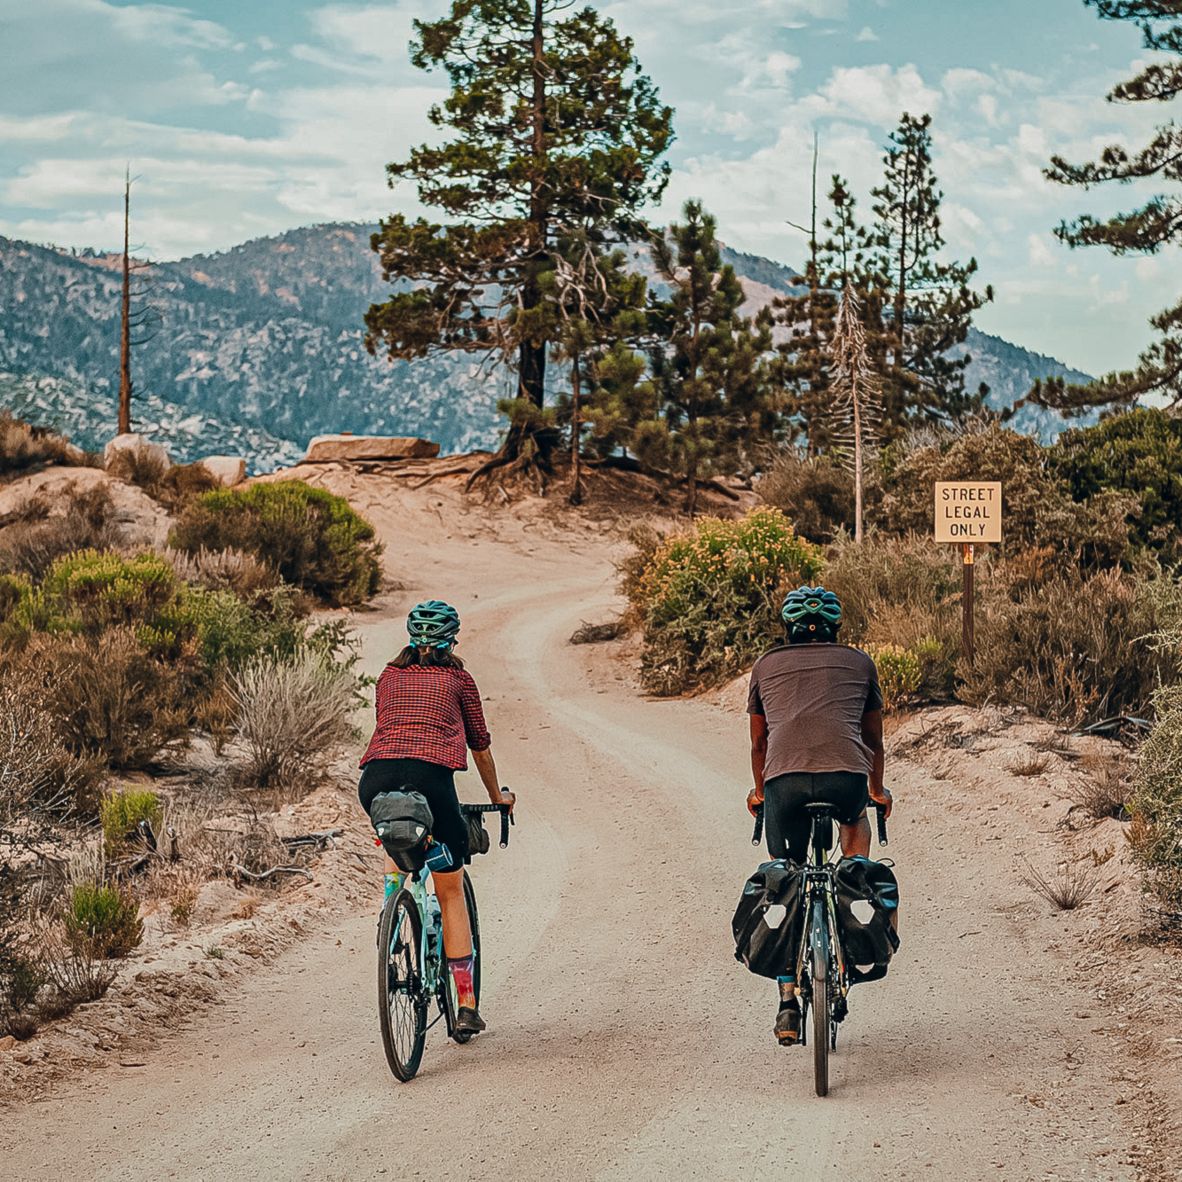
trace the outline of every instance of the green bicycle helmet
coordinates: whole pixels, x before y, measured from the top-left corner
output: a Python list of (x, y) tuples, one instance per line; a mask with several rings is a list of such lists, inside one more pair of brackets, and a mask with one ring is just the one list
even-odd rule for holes
[(842, 621), (842, 606), (837, 596), (821, 586), (813, 587), (804, 585), (788, 593), (782, 606), (781, 617), (787, 626), (790, 642), (815, 641), (833, 641)]
[(450, 649), (455, 643), (460, 627), (460, 619), (456, 610), (446, 602), (431, 600), (416, 605), (409, 614), (407, 620), (407, 630), (411, 643), (418, 648)]

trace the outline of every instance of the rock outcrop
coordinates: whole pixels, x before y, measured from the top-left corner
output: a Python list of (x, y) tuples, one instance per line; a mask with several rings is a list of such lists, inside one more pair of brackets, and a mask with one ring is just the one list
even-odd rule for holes
[(421, 438), (407, 437), (357, 436), (343, 433), (317, 436), (311, 440), (304, 462), (311, 463), (337, 461), (375, 461), (434, 458), (439, 454), (440, 444)]
[(246, 477), (246, 462), (242, 457), (222, 456), (208, 456), (197, 461), (198, 466), (202, 467), (216, 480), (225, 487), (233, 487), (243, 482)]

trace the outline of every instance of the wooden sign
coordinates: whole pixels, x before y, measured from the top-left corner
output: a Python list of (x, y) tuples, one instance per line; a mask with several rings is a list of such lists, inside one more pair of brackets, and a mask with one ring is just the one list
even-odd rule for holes
[(1000, 482), (935, 482), (935, 542), (965, 544), (1000, 543), (1002, 539), (1002, 488)]

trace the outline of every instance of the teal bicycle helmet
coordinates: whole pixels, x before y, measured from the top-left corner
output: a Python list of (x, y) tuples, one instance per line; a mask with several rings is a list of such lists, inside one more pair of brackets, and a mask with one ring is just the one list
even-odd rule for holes
[(813, 640), (830, 641), (834, 639), (842, 621), (842, 606), (837, 596), (823, 587), (811, 587), (804, 585), (788, 593), (782, 606), (781, 617), (787, 626), (790, 642), (797, 642)]
[(441, 601), (431, 600), (416, 605), (411, 611), (407, 619), (407, 630), (411, 643), (418, 648), (450, 649), (455, 643), (460, 627), (459, 615), (453, 607)]

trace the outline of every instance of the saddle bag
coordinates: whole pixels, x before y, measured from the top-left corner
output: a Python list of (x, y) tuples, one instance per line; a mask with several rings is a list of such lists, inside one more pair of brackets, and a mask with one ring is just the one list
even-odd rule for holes
[(897, 933), (899, 896), (897, 879), (890, 864), (856, 856), (844, 858), (837, 865), (835, 890), (838, 925), (849, 976), (852, 983), (859, 983), (884, 977), (890, 960), (900, 943)]
[(426, 798), (418, 791), (407, 790), (377, 794), (371, 803), (370, 816), (374, 829), (386, 853), (403, 872), (410, 873), (423, 868), (430, 843), (433, 816)]
[(803, 868), (790, 861), (781, 859), (763, 863), (747, 881), (732, 921), (736, 958), (754, 974), (773, 979), (790, 971), (790, 963), (797, 951), (802, 930), (803, 912)]

